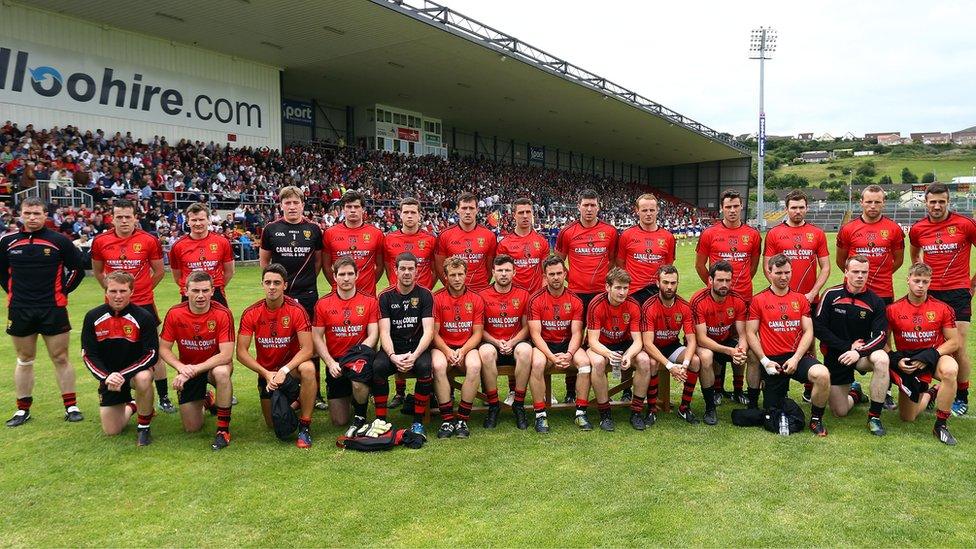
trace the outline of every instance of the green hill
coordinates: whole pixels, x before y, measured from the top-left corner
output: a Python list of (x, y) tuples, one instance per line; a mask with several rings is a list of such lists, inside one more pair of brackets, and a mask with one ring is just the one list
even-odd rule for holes
[(935, 173), (937, 181), (949, 182), (953, 177), (973, 175), (976, 164), (976, 151), (957, 149), (949, 152), (956, 153), (907, 157), (891, 154), (885, 154), (866, 157), (847, 157), (828, 162), (797, 165), (782, 165), (772, 173), (778, 177), (791, 173), (806, 178), (812, 187), (816, 187), (822, 180), (829, 180), (831, 174), (846, 181), (847, 176), (843, 175), (845, 169), (855, 170), (862, 163), (869, 160), (873, 162), (877, 173), (874, 179), (876, 181), (886, 174), (895, 183), (901, 183), (901, 171), (906, 167), (920, 178), (927, 172)]

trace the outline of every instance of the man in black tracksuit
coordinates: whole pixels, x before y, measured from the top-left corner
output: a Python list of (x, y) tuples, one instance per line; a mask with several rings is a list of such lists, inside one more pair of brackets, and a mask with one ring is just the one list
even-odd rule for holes
[[(123, 271), (115, 271), (106, 276), (105, 303), (94, 308), (85, 315), (82, 331), (82, 356), (86, 367), (99, 382), (100, 417), (103, 430), (108, 435), (120, 434), (133, 414), (138, 414), (137, 445), (144, 446), (152, 443), (149, 428), (153, 413), (153, 368), (159, 357), (159, 342), (156, 317), (146, 309), (130, 303), (134, 282), (132, 275)], [(136, 391), (136, 400), (132, 399), (131, 388)]]
[(44, 201), (31, 197), (21, 202), (19, 211), (23, 229), (0, 238), (0, 285), (7, 294), (8, 312), (7, 332), (11, 337), (17, 356), (14, 378), (17, 404), (17, 410), (12, 418), (5, 423), (9, 428), (25, 424), (31, 417), (30, 410), (33, 399), (31, 394), (34, 383), (34, 364), (38, 334), (43, 336), (48, 353), (53, 363), (65, 410), (65, 421), (80, 422), (83, 418), (76, 401), (74, 370), (68, 359), (69, 337), (71, 328), (67, 311), (67, 295), (79, 285), (84, 275), (81, 253), (66, 236), (45, 227), (47, 211)]
[(887, 338), (888, 326), (885, 301), (866, 287), (869, 265), (866, 256), (856, 255), (846, 259), (845, 283), (824, 291), (814, 319), (815, 336), (820, 340), (824, 363), (830, 371), (831, 383), (829, 405), (835, 416), (845, 416), (855, 404), (863, 401), (864, 395), (859, 383), (854, 381), (854, 370), (863, 374), (869, 371), (873, 372), (870, 388), (871, 405), (868, 414), (868, 430), (879, 437), (885, 434), (880, 417), (889, 383), (889, 360), (884, 348)]

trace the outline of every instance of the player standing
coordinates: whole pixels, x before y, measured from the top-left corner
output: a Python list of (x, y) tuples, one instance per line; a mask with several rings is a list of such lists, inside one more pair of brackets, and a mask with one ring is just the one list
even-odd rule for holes
[(183, 302), (187, 300), (186, 289), (186, 281), (191, 272), (203, 271), (209, 274), (214, 285), (213, 300), (225, 306), (229, 305), (224, 291), (234, 274), (235, 268), (233, 251), (227, 238), (210, 231), (210, 208), (202, 203), (195, 203), (186, 208), (186, 220), (191, 232), (176, 241), (173, 245), (169, 254), (171, 274), (179, 287)]
[[(701, 280), (707, 285), (710, 267), (719, 261), (727, 261), (733, 269), (733, 277), (731, 290), (738, 294), (748, 305), (753, 294), (753, 278), (758, 268), (761, 257), (761, 236), (757, 230), (743, 223), (742, 218), (742, 208), (743, 204), (741, 194), (734, 190), (727, 190), (722, 193), (720, 202), (723, 216), (721, 221), (705, 229), (699, 239), (696, 251), (696, 269)], [(748, 403), (742, 397), (745, 364), (737, 364), (733, 361), (733, 399), (743, 404)], [(717, 403), (726, 395), (724, 391), (724, 368), (722, 373), (716, 372), (715, 379), (715, 398)]]
[[(117, 271), (123, 271), (132, 274), (135, 280), (135, 284), (131, 302), (144, 308), (154, 316), (159, 324), (158, 309), (154, 302), (154, 289), (165, 276), (161, 245), (156, 237), (138, 227), (138, 221), (135, 214), (136, 206), (128, 200), (115, 200), (113, 207), (113, 229), (99, 234), (92, 240), (91, 253), (93, 275), (105, 289), (105, 275)], [(167, 375), (166, 368), (160, 365), (154, 369), (156, 391), (159, 400), (158, 407), (168, 414), (176, 411), (168, 395)]]
[(764, 241), (763, 257), (768, 258), (781, 253), (789, 258), (792, 266), (791, 289), (804, 295), (811, 304), (819, 303), (819, 294), (829, 278), (830, 272), (830, 261), (825, 234), (823, 230), (805, 220), (809, 201), (802, 191), (793, 190), (785, 198), (787, 215), (783, 222), (769, 230)]
[(675, 238), (670, 231), (658, 225), (659, 200), (652, 194), (644, 194), (637, 198), (635, 210), (638, 218), (638, 223), (622, 232), (618, 240), (618, 248), (615, 261), (617, 266), (626, 270), (632, 276), (631, 295), (641, 306), (652, 296), (658, 294), (658, 272), (661, 266), (673, 264), (676, 256)]
[(448, 257), (458, 257), (465, 261), (467, 272), (466, 288), (472, 292), (478, 293), (488, 287), (492, 262), (496, 254), (497, 242), (495, 234), (484, 226), (477, 223), (478, 205), (477, 198), (474, 194), (466, 192), (459, 196), (456, 211), (458, 215), (458, 224), (447, 229), (438, 236), (434, 264), (435, 274), (444, 285), (448, 286), (448, 275), (444, 264)]
[[(909, 233), (911, 259), (913, 263), (925, 262), (933, 271), (929, 295), (943, 302), (953, 309), (960, 341), (967, 341), (971, 318), (973, 293), (976, 289), (976, 277), (972, 276), (970, 257), (971, 247), (976, 245), (976, 223), (973, 219), (949, 210), (950, 193), (946, 184), (934, 183), (926, 187), (925, 196), (927, 215), (912, 226)], [(971, 362), (966, 345), (962, 344), (955, 352), (954, 357), (958, 365), (957, 389), (952, 408), (953, 415), (960, 416), (968, 412), (968, 393), (971, 371)]]
[(514, 211), (515, 225), (514, 232), (501, 239), (498, 244), (497, 255), (505, 254), (513, 258), (515, 268), (514, 285), (527, 291), (530, 295), (543, 287), (542, 263), (549, 255), (549, 247), (547, 239), (534, 230), (534, 213), (532, 200), (523, 197), (515, 200), (512, 206)]
[[(268, 427), (273, 427), (271, 412), (271, 392), (279, 388), (288, 376), (300, 382), (299, 401), (300, 408), (299, 427), (296, 447), (309, 448), (312, 443), (310, 428), (315, 401), (315, 369), (311, 361), (314, 351), (310, 322), (304, 308), (297, 300), (286, 295), (288, 274), (282, 265), (273, 263), (262, 268), (262, 287), (266, 296), (246, 309), (241, 317), (236, 346), (236, 358), (243, 365), (258, 374), (257, 384), (264, 418)], [(252, 338), (255, 342), (256, 355), (249, 354)]]
[[(598, 218), (600, 207), (599, 195), (594, 189), (585, 189), (581, 192), (578, 205), (579, 219), (563, 228), (559, 233), (554, 251), (560, 259), (569, 261), (568, 270), (569, 289), (581, 299), (584, 309), (584, 318), (588, 318), (589, 303), (597, 296), (605, 293), (605, 278), (613, 264), (616, 254), (618, 238), (617, 231), (614, 227)], [(569, 403), (577, 400), (575, 375), (566, 374), (566, 395), (564, 402)], [(579, 396), (587, 401), (589, 395)]]
[[(103, 432), (108, 435), (118, 435), (125, 427), (133, 414), (138, 414), (137, 446), (148, 446), (152, 441), (150, 426), (153, 416), (153, 375), (151, 370), (158, 361), (157, 320), (146, 309), (131, 304), (130, 299), (134, 289), (134, 277), (125, 271), (114, 271), (105, 277), (105, 303), (94, 308), (85, 315), (82, 331), (82, 357), (86, 366), (99, 383), (100, 418)], [(132, 387), (136, 392), (136, 401), (131, 398)]]
[[(231, 311), (213, 298), (215, 290), (211, 275), (204, 271), (194, 271), (187, 276), (183, 293), (188, 300), (174, 306), (167, 312), (159, 339), (161, 359), (177, 371), (173, 386), (177, 390), (182, 424), (186, 432), (196, 432), (203, 428), (205, 409), (215, 413), (217, 426), (212, 449), (217, 451), (227, 447), (231, 439), (229, 429), (233, 391), (232, 381), (234, 349), (234, 321)], [(216, 395), (208, 391), (208, 383), (216, 388)], [(178, 355), (173, 352), (174, 342), (177, 347)]]
[(863, 214), (841, 227), (837, 235), (836, 265), (843, 270), (850, 255), (862, 255), (868, 258), (870, 266), (867, 287), (889, 304), (893, 302), (893, 291), (892, 276), (901, 267), (904, 257), (904, 233), (900, 225), (883, 214), (885, 198), (885, 191), (880, 185), (869, 185), (862, 191), (861, 204)]
[[(298, 187), (288, 186), (281, 189), (278, 194), (282, 217), (268, 224), (262, 231), (259, 263), (262, 269), (273, 263), (282, 265), (290, 278), (286, 281), (287, 295), (298, 301), (305, 310), (309, 319), (314, 318), (314, 306), (318, 299), (317, 278), (321, 267), (323, 238), (321, 229), (317, 224), (304, 217), (304, 194)], [(349, 399), (351, 388), (346, 379), (331, 382), (327, 390), (331, 404), (330, 415), (333, 425), (345, 425), (349, 418)], [(314, 358), (316, 382), (316, 393), (315, 408), (321, 410), (329, 408), (323, 400), (321, 392), (321, 376), (318, 359)]]
[(69, 338), (71, 327), (67, 311), (67, 295), (79, 285), (84, 274), (81, 255), (68, 238), (46, 227), (47, 213), (46, 204), (38, 198), (30, 197), (20, 203), (20, 217), (23, 229), (0, 238), (0, 285), (7, 294), (8, 316), (7, 332), (10, 336), (17, 356), (14, 377), (17, 410), (5, 426), (12, 427), (23, 425), (31, 418), (32, 394), (35, 376), (33, 366), (36, 355), (37, 335), (42, 335), (53, 365), (65, 410), (65, 421), (80, 422), (83, 417), (77, 405), (75, 386), (75, 374), (68, 357)]
[(331, 265), (342, 257), (352, 258), (356, 264), (358, 272), (357, 290), (369, 296), (376, 296), (376, 285), (384, 270), (383, 252), (384, 248), (384, 235), (378, 228), (364, 221), (364, 196), (356, 191), (347, 191), (340, 200), (343, 213), (343, 221), (326, 229), (323, 238), (322, 269), (330, 283), (335, 286), (334, 274)]

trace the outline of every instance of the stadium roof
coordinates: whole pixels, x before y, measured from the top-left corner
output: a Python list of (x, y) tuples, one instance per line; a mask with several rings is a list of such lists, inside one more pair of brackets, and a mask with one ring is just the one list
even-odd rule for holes
[(437, 4), (423, 0), (281, 0), (273, 2), (257, 0), (162, 0), (150, 3), (139, 0), (88, 0), (79, 3), (60, 0), (27, 0), (24, 4), (284, 68), (283, 91), (286, 96), (311, 97), (333, 105), (365, 105), (380, 103), (417, 111), (443, 120), (445, 129), (453, 126), (489, 137), (495, 135), (649, 167), (746, 157), (750, 151), (727, 134), (722, 134), (607, 80)]

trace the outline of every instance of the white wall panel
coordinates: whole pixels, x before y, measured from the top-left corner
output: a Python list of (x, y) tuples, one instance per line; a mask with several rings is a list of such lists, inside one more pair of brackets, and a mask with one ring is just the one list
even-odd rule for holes
[[(110, 59), (125, 65), (178, 73), (189, 79), (197, 79), (257, 90), (266, 101), (267, 108), (262, 108), (262, 125), (266, 127), (265, 137), (237, 133), (236, 145), (281, 148), (281, 118), (278, 68), (254, 62), (63, 16), (58, 14), (2, 3), (0, 7), (0, 47), (4, 47), (4, 39), (31, 43), (72, 52), (78, 55)], [(136, 136), (148, 139), (156, 135), (163, 135), (173, 142), (181, 138), (226, 143), (229, 131), (207, 130), (177, 124), (175, 118), (172, 124), (146, 122), (125, 117), (122, 112), (118, 117), (34, 107), (0, 102), (0, 120), (11, 120), (23, 125), (31, 122), (37, 127), (76, 125), (84, 130), (100, 128), (107, 132), (130, 131)]]

